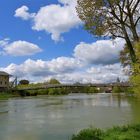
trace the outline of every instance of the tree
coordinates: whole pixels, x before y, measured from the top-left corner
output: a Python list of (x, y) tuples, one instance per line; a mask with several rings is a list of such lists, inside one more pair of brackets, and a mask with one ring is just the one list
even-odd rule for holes
[(136, 54), (136, 60), (137, 58), (136, 64), (135, 62), (132, 66), (132, 74), (130, 78), (130, 80), (133, 86), (133, 90), (135, 94), (136, 92), (139, 96), (140, 94), (140, 41), (138, 44), (137, 42), (135, 46)]
[(137, 29), (139, 22), (140, 24), (140, 0), (78, 0), (78, 4), (76, 9), (80, 19), (84, 22), (85, 29), (89, 31), (91, 34), (99, 36), (105, 35), (103, 36), (109, 36), (113, 38), (119, 37), (125, 39), (126, 43), (131, 59), (132, 62), (136, 62), (136, 57), (134, 47), (134, 42), (138, 42), (139, 40), (138, 27)]
[(27, 80), (20, 80), (19, 83), (21, 85), (28, 85), (29, 83), (29, 81)]
[(121, 82), (119, 76), (116, 81), (118, 83), (120, 83)]
[(60, 84), (60, 82), (56, 79), (49, 79), (51, 80), (47, 83), (50, 84)]

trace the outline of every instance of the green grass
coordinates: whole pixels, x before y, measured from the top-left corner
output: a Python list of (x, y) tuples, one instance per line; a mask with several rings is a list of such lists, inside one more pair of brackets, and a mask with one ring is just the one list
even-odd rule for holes
[(114, 127), (110, 129), (106, 130), (96, 129), (98, 128), (94, 129), (94, 128), (85, 129), (81, 131), (76, 135), (73, 135), (72, 140), (140, 140), (140, 124), (136, 124), (138, 125), (130, 125), (118, 127)]

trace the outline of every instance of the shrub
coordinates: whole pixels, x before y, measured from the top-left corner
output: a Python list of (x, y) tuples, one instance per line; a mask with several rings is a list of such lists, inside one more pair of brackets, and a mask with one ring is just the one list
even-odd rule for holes
[(89, 87), (88, 92), (89, 93), (98, 93), (99, 92), (97, 88), (93, 87)]
[(72, 140), (104, 140), (102, 138), (104, 134), (104, 132), (102, 130), (98, 129), (87, 129), (80, 131), (79, 134), (75, 135), (73, 135)]
[(105, 131), (104, 131), (100, 129), (92, 129), (94, 128), (87, 129), (80, 131), (77, 135), (73, 135), (72, 138), (72, 140), (140, 140), (140, 124), (136, 124), (138, 125), (132, 125), (117, 127), (112, 128)]
[(115, 93), (120, 93), (125, 91), (120, 87), (116, 86), (114, 87), (113, 88), (112, 92)]

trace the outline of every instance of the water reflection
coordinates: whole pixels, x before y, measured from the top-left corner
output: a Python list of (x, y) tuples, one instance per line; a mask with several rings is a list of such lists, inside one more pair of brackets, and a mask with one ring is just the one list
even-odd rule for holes
[(125, 124), (129, 122), (140, 122), (140, 113), (139, 109), (140, 105), (140, 101), (132, 98), (120, 95), (113, 96), (112, 94), (97, 94), (93, 95), (79, 94), (71, 94), (67, 96), (52, 97), (54, 96), (43, 96), (31, 98), (18, 99), (14, 99), (6, 101), (0, 101), (0, 140), (23, 140), (27, 139), (34, 140), (67, 140), (74, 133), (84, 128), (88, 127), (92, 125), (96, 127), (102, 127), (100, 128), (109, 127), (113, 125)]

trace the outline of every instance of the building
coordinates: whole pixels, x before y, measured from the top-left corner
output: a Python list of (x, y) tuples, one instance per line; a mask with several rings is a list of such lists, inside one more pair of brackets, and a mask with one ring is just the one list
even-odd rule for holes
[(9, 88), (9, 79), (10, 75), (7, 73), (3, 71), (0, 71), (0, 90), (7, 89)]

